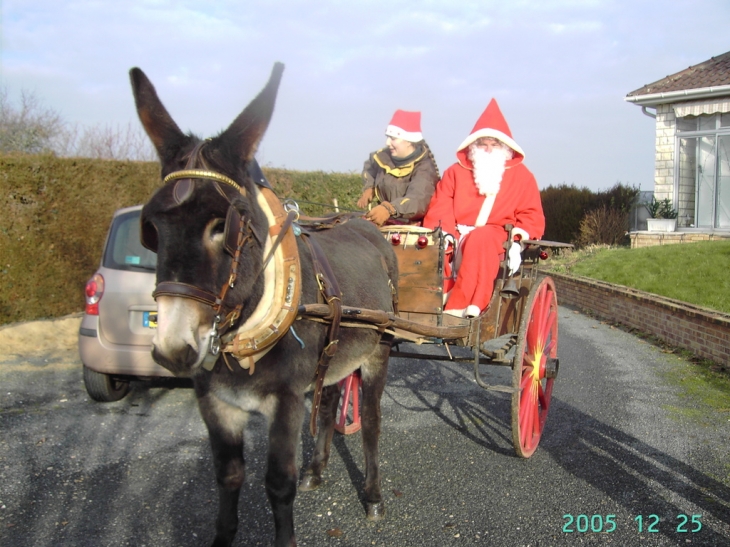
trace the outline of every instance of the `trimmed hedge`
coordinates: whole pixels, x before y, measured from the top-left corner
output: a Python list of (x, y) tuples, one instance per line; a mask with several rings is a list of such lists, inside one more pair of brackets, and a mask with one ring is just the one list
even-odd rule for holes
[[(111, 216), (119, 208), (145, 202), (159, 183), (159, 164), (150, 162), (114, 161), (56, 157), (52, 155), (0, 155), (0, 194), (2, 201), (0, 216), (0, 324), (61, 316), (83, 310), (85, 283), (98, 267)], [(353, 174), (285, 171), (280, 169), (263, 169), (280, 198), (296, 197), (331, 205), (333, 196), (338, 196), (340, 206), (353, 208), (361, 190), (360, 176)], [(309, 214), (318, 214), (322, 211), (309, 211), (313, 207), (304, 204), (302, 209)]]
[[(0, 155), (0, 189), (2, 202), (0, 211), (0, 324), (61, 316), (84, 309), (84, 284), (97, 268), (111, 217), (118, 208), (145, 202), (159, 185), (159, 165), (154, 162), (96, 160), (84, 158), (61, 158), (51, 155)], [(339, 207), (353, 210), (361, 192), (360, 176), (355, 173), (304, 172), (264, 168), (264, 172), (280, 198), (296, 198), (305, 214), (316, 216), (333, 209), (333, 198), (337, 198)], [(568, 242), (576, 242), (580, 234), (580, 224), (586, 212), (605, 205), (611, 208), (626, 211), (638, 190), (618, 184), (613, 189), (595, 194), (588, 189), (569, 186), (549, 187), (541, 192), (547, 225), (545, 239)]]

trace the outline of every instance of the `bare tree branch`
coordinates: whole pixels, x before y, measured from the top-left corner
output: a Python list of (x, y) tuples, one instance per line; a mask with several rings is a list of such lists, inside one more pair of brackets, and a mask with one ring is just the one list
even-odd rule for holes
[(157, 156), (143, 128), (137, 123), (130, 122), (125, 125), (98, 124), (88, 127), (67, 124), (55, 110), (44, 107), (33, 92), (22, 91), (19, 105), (13, 104), (10, 100), (6, 89), (0, 87), (0, 152), (21, 152), (31, 154), (54, 153), (60, 156), (88, 157), (98, 159), (155, 161)]

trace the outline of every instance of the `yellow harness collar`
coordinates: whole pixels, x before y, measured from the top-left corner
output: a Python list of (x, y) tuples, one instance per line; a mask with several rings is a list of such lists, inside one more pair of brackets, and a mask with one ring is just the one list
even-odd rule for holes
[(407, 176), (413, 172), (416, 163), (426, 155), (427, 151), (424, 146), (423, 153), (407, 164), (399, 167), (392, 167), (383, 162), (378, 155), (385, 150), (385, 148), (378, 150), (374, 155), (374, 159), (379, 166), (384, 169), (386, 173), (397, 178), (401, 178)]

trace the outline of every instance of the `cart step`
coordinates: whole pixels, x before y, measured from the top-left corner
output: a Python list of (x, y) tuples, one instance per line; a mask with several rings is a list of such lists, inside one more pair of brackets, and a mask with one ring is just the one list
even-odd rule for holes
[(499, 337), (483, 342), (480, 347), (480, 351), (489, 358), (495, 360), (502, 360), (516, 344), (517, 340), (517, 334), (506, 334)]

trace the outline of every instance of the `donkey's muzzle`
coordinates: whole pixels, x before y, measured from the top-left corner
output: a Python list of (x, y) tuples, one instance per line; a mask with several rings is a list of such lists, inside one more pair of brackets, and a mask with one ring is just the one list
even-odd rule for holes
[(171, 372), (177, 377), (190, 377), (193, 366), (198, 361), (198, 353), (193, 347), (188, 344), (183, 344), (180, 348), (173, 351), (163, 352), (157, 347), (153, 345), (152, 354), (154, 361)]

